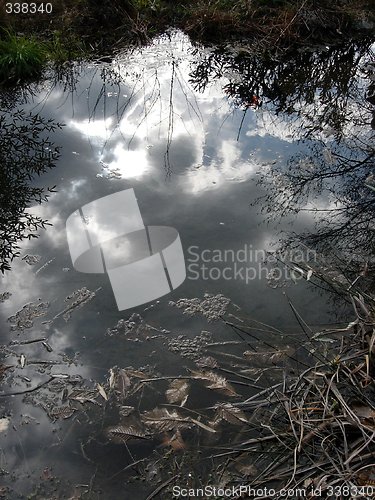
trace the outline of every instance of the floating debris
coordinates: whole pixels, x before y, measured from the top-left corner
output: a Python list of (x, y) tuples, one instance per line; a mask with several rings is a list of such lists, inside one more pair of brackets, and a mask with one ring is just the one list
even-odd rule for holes
[(119, 411), (119, 415), (122, 417), (127, 417), (132, 414), (135, 410), (136, 409), (132, 406), (120, 406)]
[(208, 356), (200, 358), (196, 361), (196, 366), (199, 368), (216, 368), (218, 367), (218, 363), (216, 359), (211, 356)]
[(172, 352), (176, 353), (183, 357), (191, 359), (197, 362), (202, 356), (204, 352), (205, 346), (212, 341), (212, 335), (210, 332), (203, 330), (200, 334), (192, 338), (189, 338), (184, 335), (180, 335), (176, 337), (172, 338), (168, 340), (168, 349)]
[(52, 352), (53, 350), (52, 348), (47, 342), (43, 341), (42, 344), (48, 352)]
[(0, 418), (0, 432), (3, 432), (7, 430), (9, 426), (10, 422), (11, 421), (7, 418)]
[(190, 419), (182, 417), (176, 410), (171, 411), (166, 408), (154, 408), (153, 410), (147, 411), (141, 415), (142, 421), (149, 430), (153, 433), (159, 433), (171, 431), (175, 431), (190, 428), (192, 425)]
[(6, 365), (0, 364), (0, 380), (2, 379), (5, 373), (8, 369), (12, 368), (12, 366), (10, 365)]
[(115, 443), (120, 444), (124, 443), (130, 440), (139, 439), (148, 439), (144, 431), (141, 426), (137, 423), (133, 423), (131, 424), (126, 424), (108, 427), (105, 431), (106, 437), (111, 441)]
[(91, 291), (85, 287), (77, 290), (72, 293), (65, 298), (65, 302), (73, 301), (69, 306), (55, 316), (50, 324), (51, 325), (53, 321), (62, 315), (66, 323), (70, 319), (73, 311), (82, 307), (96, 296), (96, 292), (101, 289), (100, 288), (95, 291)]
[(41, 256), (37, 255), (30, 255), (26, 254), (22, 259), (23, 260), (29, 265), (31, 266), (36, 264), (41, 260)]
[(100, 404), (96, 401), (96, 398), (98, 394), (96, 390), (79, 389), (75, 389), (68, 395), (68, 399), (77, 401), (81, 403), (84, 403), (89, 402), (96, 405)]
[(52, 420), (63, 419), (67, 419), (69, 418), (75, 413), (76, 409), (71, 407), (67, 405), (63, 406), (57, 407), (54, 407), (49, 413), (49, 415)]
[(108, 401), (108, 397), (102, 385), (98, 383), (97, 384), (97, 388), (99, 393), (103, 398), (106, 401)]
[(234, 425), (243, 425), (243, 423), (248, 423), (248, 419), (246, 417), (245, 413), (240, 409), (234, 406), (230, 403), (219, 403), (215, 405), (216, 412), (215, 421), (213, 422), (217, 423), (222, 420), (224, 420)]
[(101, 167), (102, 165), (102, 172), (96, 175), (97, 178), (116, 179), (120, 179), (122, 178), (121, 169), (117, 167), (113, 168), (110, 168), (110, 166), (102, 161), (100, 161)]
[(207, 389), (215, 390), (227, 396), (233, 397), (238, 395), (230, 383), (226, 379), (226, 378), (219, 375), (211, 371), (192, 371), (192, 376), (196, 379), (202, 381)]
[(116, 325), (112, 328), (107, 329), (106, 335), (111, 336), (124, 336), (128, 338), (137, 338), (140, 336), (144, 336), (149, 334), (151, 330), (156, 329), (145, 323), (141, 315), (134, 313), (126, 320), (121, 318)]
[(11, 331), (19, 330), (23, 330), (26, 328), (30, 328), (33, 326), (33, 322), (34, 318), (45, 316), (47, 312), (49, 306), (49, 302), (43, 302), (31, 302), (23, 306), (24, 307), (14, 315), (9, 317), (7, 321), (11, 323)]
[(166, 392), (166, 397), (168, 402), (172, 404), (179, 404), (180, 406), (184, 406), (188, 398), (189, 394), (190, 386), (186, 380), (182, 379), (175, 379), (170, 383), (169, 387)]
[(40, 272), (50, 265), (55, 259), (54, 257), (53, 259), (52, 259), (48, 261), (35, 272), (35, 275), (39, 274), (39, 272)]
[(186, 298), (179, 299), (177, 302), (170, 301), (169, 305), (182, 309), (184, 314), (191, 316), (198, 314), (202, 314), (210, 322), (221, 319), (225, 313), (231, 301), (223, 295), (221, 294), (214, 295), (206, 293), (203, 299), (195, 298), (190, 299)]
[(7, 291), (0, 294), (0, 301), (1, 303), (4, 302), (4, 301), (9, 299), (12, 295), (12, 293), (11, 293)]
[(20, 356), (19, 363), (20, 365), (22, 369), (23, 369), (26, 363), (26, 358), (23, 354)]

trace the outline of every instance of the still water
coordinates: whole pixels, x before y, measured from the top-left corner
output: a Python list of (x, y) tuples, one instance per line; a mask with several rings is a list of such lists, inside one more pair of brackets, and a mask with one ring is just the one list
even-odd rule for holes
[[(190, 348), (198, 350), (206, 344), (238, 341), (236, 333), (220, 320), (220, 314), (229, 311), (233, 318), (255, 322), (254, 333), (259, 340), (278, 330), (279, 346), (286, 342), (281, 332), (299, 336), (300, 328), (290, 304), (313, 329), (342, 320), (329, 294), (304, 279), (291, 263), (279, 266), (276, 283), (266, 256), (285, 233), (309, 233), (322, 221), (330, 208), (339, 206), (332, 189), (318, 189), (312, 198), (299, 199), (299, 212), (282, 208), (298, 195), (278, 178), (295, 162), (304, 176), (323, 155), (329, 163), (333, 153), (347, 150), (346, 137), (362, 137), (363, 124), (350, 119), (361, 111), (369, 124), (371, 113), (364, 98), (368, 83), (366, 69), (371, 61), (368, 48), (332, 49), (323, 47), (297, 56), (294, 68), (292, 61), (257, 68), (248, 51), (237, 53), (194, 46), (184, 34), (174, 32), (157, 39), (148, 47), (121, 52), (111, 59), (76, 65), (60, 73), (52, 72), (17, 102), (16, 107), (64, 125), (62, 129), (49, 133), (49, 140), (62, 149), (55, 167), (33, 181), (35, 186), (57, 186), (47, 202), (30, 208), (30, 212), (52, 223), (38, 238), (21, 242), (20, 255), (1, 279), (0, 326), (5, 370), (1, 393), (26, 393), (0, 397), (0, 472), (6, 498), (124, 498), (145, 499), (165, 477), (156, 464), (125, 469), (130, 464), (164, 452), (160, 440), (122, 444), (109, 439), (108, 426), (120, 425), (118, 405), (135, 405), (134, 400), (119, 396), (114, 403), (109, 396), (121, 379), (118, 369), (131, 367), (138, 372), (122, 379), (122, 385), (138, 382), (144, 374), (163, 378), (186, 374), (202, 356), (182, 352), (179, 340), (199, 338)], [(179, 232), (186, 265), (186, 280), (169, 294), (127, 310), (119, 311), (107, 274), (78, 273), (72, 266), (65, 224), (70, 215), (92, 201), (133, 188), (144, 226), (170, 226)], [(213, 299), (218, 321), (208, 321), (207, 315), (184, 315), (183, 298), (203, 299), (206, 293), (230, 298), (231, 306), (220, 296)], [(136, 391), (137, 404), (148, 411), (164, 401), (165, 385), (148, 388), (146, 383)], [(185, 405), (191, 409), (212, 405), (215, 400), (198, 388)], [(332, 63), (338, 60), (349, 85), (334, 81)], [(290, 257), (297, 266), (301, 259), (315, 260), (308, 247)], [(119, 225), (127, 214), (103, 214)], [(131, 298), (133, 285), (122, 281), (123, 293)], [(340, 108), (346, 120), (324, 115)], [(228, 361), (223, 353), (222, 362), (235, 371), (235, 361)], [(185, 439), (192, 450), (198, 448), (194, 437)], [(73, 399), (79, 388), (93, 393)], [(206, 450), (212, 441), (199, 441)], [(284, 205), (271, 205), (282, 197)], [(171, 498), (162, 492), (154, 498)], [(66, 411), (67, 399), (75, 404)], [(326, 106), (329, 98), (338, 105)], [(186, 463), (186, 476), (193, 465)], [(233, 353), (241, 357), (243, 349)]]

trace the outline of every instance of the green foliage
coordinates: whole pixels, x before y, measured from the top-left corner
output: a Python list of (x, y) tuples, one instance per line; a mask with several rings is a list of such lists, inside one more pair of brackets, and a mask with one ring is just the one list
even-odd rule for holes
[(26, 80), (37, 77), (41, 72), (46, 61), (47, 56), (45, 48), (45, 45), (31, 38), (27, 38), (23, 36), (18, 36), (6, 30), (5, 35), (5, 39), (0, 40), (0, 83), (13, 83)]
[(54, 31), (52, 35), (52, 39), (47, 44), (47, 50), (49, 59), (53, 62), (58, 65), (64, 63), (68, 61), (79, 59), (86, 54), (87, 51), (84, 46), (80, 39), (76, 36), (72, 34), (67, 34), (60, 31)]
[(12, 260), (19, 255), (19, 249), (18, 242), (27, 239), (36, 238), (38, 229), (45, 228), (47, 222), (31, 213), (27, 208), (47, 200), (49, 192), (53, 192), (53, 188), (38, 187), (32, 184), (37, 178), (55, 166), (59, 156), (59, 149), (47, 137), (62, 126), (59, 124), (27, 112), (1, 109), (0, 122), (0, 134), (1, 138), (0, 147), (0, 273), (10, 269)]

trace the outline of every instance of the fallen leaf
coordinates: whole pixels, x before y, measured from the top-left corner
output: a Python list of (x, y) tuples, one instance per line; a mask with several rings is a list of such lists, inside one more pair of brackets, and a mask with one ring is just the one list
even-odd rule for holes
[(203, 372), (196, 371), (192, 371), (193, 378), (203, 381), (204, 385), (209, 389), (216, 390), (224, 395), (233, 397), (238, 395), (232, 386), (225, 378), (210, 371), (201, 371)]
[(134, 412), (135, 408), (131, 406), (121, 406), (119, 410), (119, 415), (123, 417), (127, 417), (132, 413)]
[(375, 410), (368, 406), (364, 405), (353, 405), (351, 408), (354, 414), (360, 418), (366, 419), (370, 419), (374, 420), (375, 418)]
[(108, 401), (108, 397), (104, 389), (101, 385), (102, 384), (97, 383), (97, 388), (99, 393), (103, 398), (104, 399), (106, 400), (104, 401)]
[(152, 410), (144, 412), (141, 416), (143, 423), (154, 432), (160, 433), (175, 430), (175, 431), (183, 429), (190, 428), (192, 424), (189, 419), (182, 417), (176, 410), (170, 411), (165, 408), (155, 408)]
[(189, 385), (187, 381), (183, 379), (175, 379), (170, 383), (169, 387), (166, 392), (166, 397), (169, 403), (174, 404), (179, 404), (183, 407), (186, 402), (189, 395)]
[(49, 415), (52, 420), (63, 419), (67, 419), (71, 417), (74, 413), (76, 410), (67, 405), (66, 406), (56, 407), (53, 408), (49, 413)]
[(215, 406), (218, 418), (226, 421), (232, 424), (237, 425), (241, 425), (244, 423), (248, 423), (245, 413), (240, 409), (234, 406), (230, 403), (220, 403)]
[(178, 451), (186, 448), (186, 446), (181, 434), (180, 430), (177, 430), (172, 436), (172, 437), (167, 433), (165, 433), (163, 437), (162, 444), (164, 446), (170, 446), (174, 451)]
[(142, 428), (136, 425), (132, 424), (122, 424), (106, 428), (104, 432), (108, 439), (118, 444), (121, 444), (130, 440), (137, 439), (148, 439), (144, 432)]
[(78, 389), (74, 389), (68, 396), (69, 399), (75, 400), (81, 403), (89, 402), (94, 404), (98, 404), (97, 400), (96, 402), (97, 392), (94, 390)]

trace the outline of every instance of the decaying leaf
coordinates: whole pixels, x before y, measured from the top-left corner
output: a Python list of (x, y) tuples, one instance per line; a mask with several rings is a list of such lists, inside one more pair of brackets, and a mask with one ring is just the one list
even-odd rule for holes
[(259, 472), (255, 466), (251, 464), (244, 464), (238, 463), (240, 464), (236, 464), (236, 468), (240, 473), (242, 476), (251, 477), (255, 477)]
[(131, 381), (125, 369), (118, 369), (117, 373), (116, 374), (116, 380), (115, 387), (118, 392), (120, 392), (121, 396), (125, 399), (127, 396), (129, 392), (129, 390), (131, 386)]
[(245, 351), (242, 355), (247, 359), (251, 359), (252, 364), (261, 365), (269, 365), (271, 361), (274, 364), (289, 357), (293, 354), (293, 350), (290, 346), (286, 346), (285, 348), (277, 350), (267, 351)]
[(165, 408), (156, 408), (142, 414), (141, 418), (144, 424), (154, 433), (161, 433), (170, 431), (174, 431), (191, 428), (193, 424), (211, 433), (216, 433), (216, 430), (203, 423), (202, 422), (191, 417), (182, 417), (176, 410), (170, 411)]
[(176, 410), (170, 411), (165, 408), (156, 408), (152, 410), (145, 412), (140, 416), (144, 424), (155, 433), (161, 433), (170, 431), (175, 430), (175, 431), (183, 429), (190, 428), (192, 424), (189, 419), (182, 417)]
[(104, 401), (108, 401), (108, 397), (104, 389), (101, 384), (97, 383), (97, 388), (99, 393), (103, 398), (104, 399), (106, 400)]
[(210, 356), (205, 356), (207, 357), (202, 357), (197, 360), (196, 363), (197, 367), (202, 369), (203, 368), (217, 368), (218, 366), (216, 359)]
[(174, 451), (182, 450), (180, 449), (185, 449), (186, 446), (181, 434), (180, 430), (177, 430), (171, 437), (170, 434), (166, 433), (163, 436), (162, 445), (168, 447), (166, 446), (170, 446)]
[(192, 371), (192, 375), (195, 379), (203, 381), (204, 385), (209, 389), (216, 390), (222, 394), (232, 397), (239, 396), (229, 382), (227, 382), (226, 378), (216, 374), (211, 371)]
[(95, 390), (79, 389), (74, 389), (68, 396), (69, 399), (77, 401), (81, 403), (84, 403), (89, 402), (94, 404), (98, 404), (97, 400), (96, 402), (97, 393)]
[(216, 410), (216, 419), (224, 420), (232, 424), (237, 425), (241, 425), (244, 423), (248, 423), (245, 413), (240, 409), (234, 406), (230, 403), (220, 403), (215, 406)]
[(130, 440), (139, 439), (148, 439), (145, 433), (141, 427), (135, 423), (130, 424), (124, 423), (116, 426), (112, 426), (105, 429), (105, 434), (109, 440), (117, 444), (121, 444)]
[(183, 407), (186, 402), (189, 395), (189, 391), (190, 387), (187, 381), (183, 379), (175, 379), (170, 383), (169, 387), (166, 392), (166, 397), (169, 403), (174, 404), (179, 404)]
[(364, 405), (354, 405), (350, 408), (356, 416), (362, 419), (369, 419), (374, 421), (375, 419), (375, 410), (368, 406)]
[(132, 406), (121, 406), (119, 410), (119, 415), (122, 417), (127, 417), (134, 412), (135, 408)]
[(135, 370), (131, 368), (126, 368), (125, 370), (128, 377), (132, 377), (142, 379), (149, 378), (149, 375), (139, 370)]
[(49, 415), (52, 420), (61, 419), (67, 419), (71, 417), (74, 413), (76, 410), (70, 406), (66, 405), (67, 406), (55, 407), (49, 412)]

